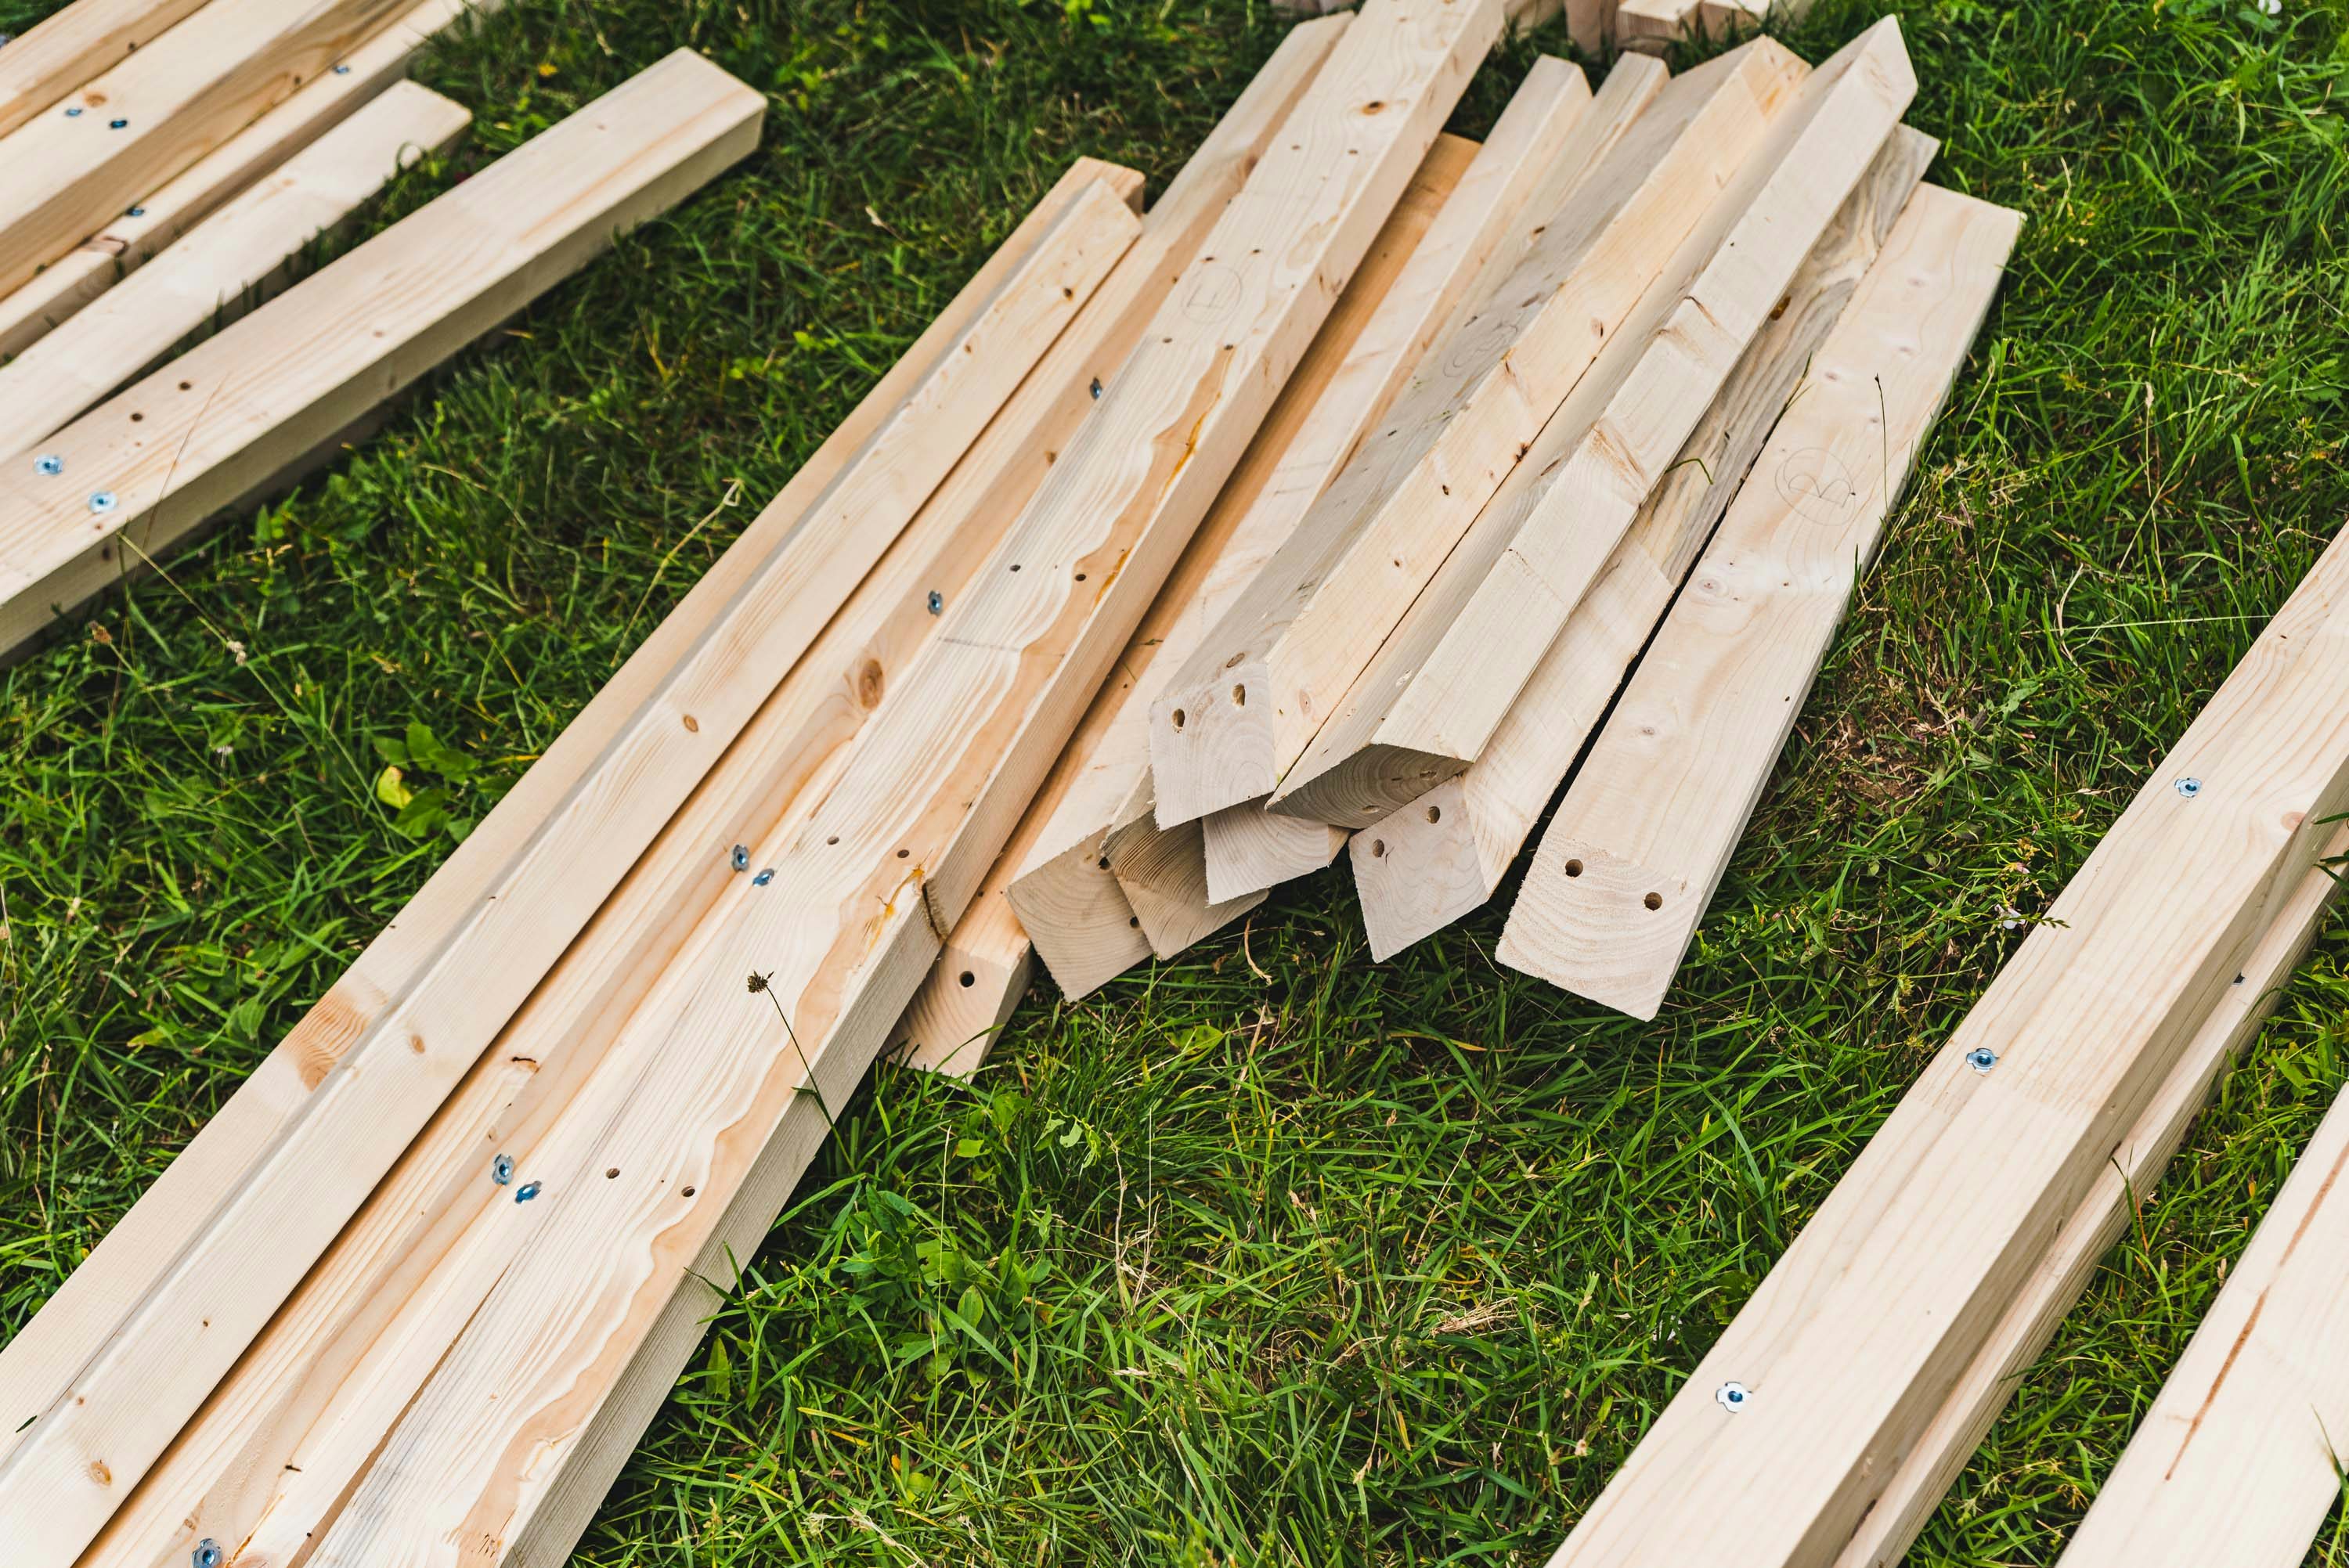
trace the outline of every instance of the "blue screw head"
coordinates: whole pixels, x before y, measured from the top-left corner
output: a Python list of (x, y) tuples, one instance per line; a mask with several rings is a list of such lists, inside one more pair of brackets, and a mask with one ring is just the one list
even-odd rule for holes
[(1752, 1391), (1740, 1382), (1731, 1381), (1723, 1384), (1716, 1391), (1716, 1401), (1726, 1409), (1734, 1412), (1742, 1410), (1749, 1404), (1753, 1397)]
[(214, 1540), (207, 1538), (199, 1542), (192, 1554), (192, 1568), (218, 1568), (223, 1559), (221, 1550)]
[(1987, 1074), (1996, 1066), (1999, 1058), (1995, 1051), (1986, 1047), (1978, 1047), (1969, 1051), (1965, 1057), (1966, 1064), (1977, 1073)]
[(88, 506), (90, 512), (98, 515), (108, 514), (118, 509), (119, 502), (116, 493), (109, 490), (102, 490), (92, 493), (88, 498)]
[(933, 590), (928, 593), (926, 603), (929, 614), (936, 615), (942, 614), (944, 600), (941, 592)]
[(51, 453), (37, 457), (35, 463), (36, 472), (44, 476), (54, 477), (62, 473), (65, 464), (61, 455)]
[(500, 1186), (511, 1184), (514, 1171), (514, 1162), (510, 1154), (501, 1153), (493, 1161), (492, 1172), (493, 1180)]
[(730, 862), (733, 870), (738, 872), (748, 871), (750, 863), (750, 854), (746, 846), (739, 843), (732, 847), (730, 856)]
[(2199, 795), (2202, 789), (2202, 782), (2197, 777), (2182, 777), (2176, 780), (2173, 787), (2176, 792), (2182, 798), (2191, 799)]
[(771, 882), (775, 874), (773, 868), (770, 867), (761, 870), (753, 879), (753, 885), (762, 887)]
[(69, 106), (64, 109), (65, 118), (79, 118), (84, 112), (81, 106)]
[(142, 218), (146, 213), (146, 209), (142, 206), (134, 206), (127, 210), (125, 216), (134, 219)]
[(337, 64), (333, 68), (333, 73), (338, 76), (346, 76), (350, 74), (352, 67), (347, 64)]
[(127, 119), (119, 118), (109, 120), (109, 129), (116, 130), (126, 129), (129, 123)]
[(1098, 377), (1091, 379), (1090, 387), (1090, 393), (1092, 399), (1097, 400), (1102, 397), (1103, 389), (1102, 385)]
[(537, 1197), (542, 1190), (542, 1182), (533, 1181), (518, 1189), (515, 1195), (515, 1202), (520, 1203), (526, 1202)]

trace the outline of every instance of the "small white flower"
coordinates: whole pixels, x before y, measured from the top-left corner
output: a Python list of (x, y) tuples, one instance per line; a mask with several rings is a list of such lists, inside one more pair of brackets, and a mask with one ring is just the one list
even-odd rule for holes
[(2258, 0), (2258, 7), (2261, 14), (2270, 16), (2279, 15), (2282, 9), (2282, 0)]
[(2015, 930), (2023, 923), (2023, 917), (2020, 911), (2010, 905), (2002, 907), (2002, 929), (2008, 931)]

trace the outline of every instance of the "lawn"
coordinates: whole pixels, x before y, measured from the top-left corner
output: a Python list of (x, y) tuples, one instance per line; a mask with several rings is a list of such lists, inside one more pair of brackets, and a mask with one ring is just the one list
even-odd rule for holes
[[(1041, 979), (972, 1087), (884, 1066), (857, 1099), (579, 1549), (590, 1564), (1537, 1563), (1561, 1537), (2349, 510), (2343, 2), (1920, 0), (1899, 6), (1922, 86), (1909, 120), (1945, 140), (1931, 178), (2029, 214), (2009, 279), (1661, 1018), (1643, 1026), (1578, 1003), (1491, 960), (1507, 900), (1381, 967), (1369, 963), (1343, 862), (1196, 951), (1071, 1005)], [(546, 298), (318, 478), (94, 609), (0, 682), (0, 1338), (16, 1327), (762, 503), (1076, 153), (1128, 161), (1160, 186), (1278, 40), (1282, 18), (1191, 1), (513, 0), (419, 71), (479, 117), (460, 151), (402, 178), (370, 223), (390, 221), (679, 44), (697, 47), (771, 96), (766, 144), (748, 163)], [(2343, 1078), (2349, 928), (2330, 930), (1911, 1556), (1948, 1565), (2051, 1563)], [(398, 818), (374, 794), (378, 746), (419, 724), (437, 737), (429, 809)], [(1481, 76), (1452, 129), (1479, 135), (1549, 31), (1512, 43)], [(1823, 0), (1786, 41), (1817, 59), (1879, 11)], [(0, 0), (0, 32), (28, 24), (49, 0)], [(2345, 1523), (2321, 1542), (2311, 1562), (2349, 1563)]]

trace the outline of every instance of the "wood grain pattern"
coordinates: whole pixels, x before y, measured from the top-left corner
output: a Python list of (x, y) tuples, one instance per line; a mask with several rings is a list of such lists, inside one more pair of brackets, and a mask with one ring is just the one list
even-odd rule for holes
[(794, 1103), (841, 1104), (898, 1017), (1071, 727), (1448, 113), (1500, 25), (1496, 4), (1371, 3), (1354, 24), (1038, 496), (872, 722), (804, 826), (774, 850), (771, 884), (737, 883), (681, 964), (629, 1023), (608, 1061), (635, 1063), (608, 1117), (567, 1117), (586, 1158), (551, 1165), (543, 1215), (314, 1551), (313, 1568), (539, 1560), (556, 1547), (538, 1531), (564, 1488), (567, 1457), (592, 1445), (606, 1401), (699, 1335), (673, 1315), (683, 1276), (746, 1192), (763, 1208), (803, 1170), (823, 1124), (785, 1115)]
[(1267, 811), (1261, 799), (1209, 814), (1201, 820), (1207, 893), (1215, 900), (1232, 899), (1316, 872), (1332, 862), (1350, 837), (1347, 830), (1306, 819)]
[(1845, 307), (1939, 147), (1934, 139), (1901, 126), (1788, 288), (1782, 310), (1766, 325), (1694, 430), (1483, 753), (1468, 769), (1355, 835), (1350, 859), (1373, 958), (1381, 960), (1484, 905), (1517, 856), (1750, 468), (1813, 355)]
[[(1823, 1203), (1552, 1559), (1556, 1564), (1732, 1562), (1775, 1566), (1829, 1561), (1847, 1540), (2071, 1214), (2286, 903), (2349, 788), (2349, 552), (2337, 542), (2325, 552)], [(1754, 1395), (1733, 1412), (1714, 1398), (1733, 1379)], [(1988, 1072), (1968, 1064), (1974, 1051), (1992, 1053)]]
[(356, 46), (398, 20), (413, 0), (212, 0), (171, 30), (160, 46), (136, 52), (0, 139), (0, 289), (15, 290), (139, 201), (230, 139)]
[[(1587, 116), (1564, 159), (1571, 169), (1594, 169), (1514, 273), (1446, 339), (1265, 567), (1153, 704), (1148, 730), (1158, 820), (1169, 826), (1272, 791), (1500, 483), (1691, 230), (1709, 198), (1739, 168), (1805, 67), (1766, 39), (1668, 84), (1627, 125), (1611, 114)], [(1636, 101), (1653, 89), (1653, 63), (1633, 62), (1623, 90)]]
[(202, 4), (204, 0), (75, 0), (11, 41), (0, 54), (0, 136), (13, 130), (160, 36)]
[(1916, 88), (1897, 18), (1886, 17), (1822, 65), (1706, 214), (1548, 425), (1518, 471), (1536, 474), (1523, 507), (1492, 507), (1476, 519), (1272, 795), (1268, 808), (1350, 828), (1364, 826), (1466, 768), (1481, 753), (1683, 444), (1898, 122)]
[(901, 1047), (905, 1064), (968, 1078), (983, 1061), (988, 1049), (1025, 994), (1032, 971), (1033, 949), (1006, 898), (987, 896), (983, 889), (948, 937), (930, 974), (900, 1020), (893, 1043)]
[(183, 171), (105, 222), (105, 225), (16, 289), (0, 294), (0, 357), (16, 355), (133, 272), (213, 210), (405, 76), (418, 49), (460, 15), (494, 10), (494, 0), (423, 0), (393, 25), (347, 51), (333, 68), (313, 79)]
[(1498, 950), (1504, 962), (1640, 1017), (1653, 1017), (1783, 746), (1853, 592), (1992, 299), (2020, 225), (2019, 214), (1927, 186), (1912, 199), (1875, 266), (1819, 352), (1806, 387), (1773, 434), (1546, 830)]
[(233, 320), (305, 244), (342, 224), (398, 170), (452, 144), (471, 123), (465, 108), (413, 83), (402, 82), (377, 98), (191, 231), (158, 260), (0, 368), (0, 452), (24, 453), (170, 351), (179, 341), (224, 315)]

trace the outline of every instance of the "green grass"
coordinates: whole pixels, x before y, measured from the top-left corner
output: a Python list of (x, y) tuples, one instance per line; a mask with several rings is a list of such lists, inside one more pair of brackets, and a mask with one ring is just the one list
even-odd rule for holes
[[(1381, 967), (1369, 964), (1342, 871), (1298, 885), (1226, 937), (1071, 1006), (1041, 982), (974, 1088), (885, 1068), (854, 1105), (580, 1548), (592, 1565), (1537, 1563), (1564, 1533), (2014, 945), (2001, 912), (2043, 909), (2349, 510), (2344, 430), (2343, 2), (2291, 0), (2273, 20), (2233, 0), (1924, 0), (1899, 5), (1923, 86), (1909, 119), (1946, 141), (1934, 178), (2029, 213), (2011, 278), (1661, 1021), (1636, 1026), (1497, 967), (1490, 957), (1506, 901)], [(1179, 2), (520, 0), (422, 71), (480, 117), (467, 149), (399, 181), (386, 222), (681, 43), (773, 95), (762, 151), (469, 355), (326, 475), (95, 609), (0, 685), (0, 1332), (12, 1331), (561, 726), (1076, 152), (1133, 162), (1160, 185), (1275, 43), (1282, 23), (1256, 9)], [(2346, 933), (2332, 929), (1928, 1531), (1913, 1561), (1949, 1565), (2051, 1563), (2344, 1076)], [(377, 741), (419, 723), (471, 760), (419, 770), (441, 809), (401, 823), (372, 795)], [(1824, 0), (1788, 40), (1817, 58), (1878, 12)], [(1481, 78), (1454, 129), (1481, 132), (1531, 53), (1521, 44)], [(0, 0), (0, 31), (50, 6)]]

